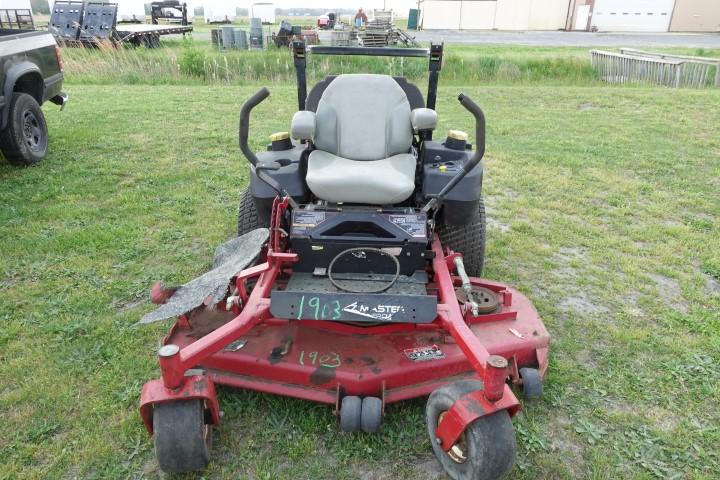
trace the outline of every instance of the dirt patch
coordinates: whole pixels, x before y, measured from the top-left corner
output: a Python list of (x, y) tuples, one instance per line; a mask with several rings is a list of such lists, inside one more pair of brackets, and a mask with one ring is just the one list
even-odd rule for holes
[(710, 276), (707, 276), (706, 287), (707, 292), (710, 294), (716, 293), (714, 294), (720, 293), (720, 282), (714, 278)]
[(572, 311), (586, 315), (597, 315), (607, 313), (608, 309), (604, 306), (593, 303), (587, 296), (585, 293), (577, 293), (579, 294), (564, 297), (558, 304), (561, 309), (567, 311)]
[(559, 457), (566, 469), (574, 474), (572, 478), (582, 478), (586, 469), (585, 462), (583, 458), (584, 450), (584, 444), (580, 442), (574, 432), (574, 422), (564, 414), (557, 414), (554, 419), (548, 421), (549, 428), (546, 437), (550, 439), (550, 446), (553, 452), (557, 452), (561, 454)]
[(145, 302), (146, 298), (144, 297), (138, 297), (133, 299), (125, 301), (118, 301), (114, 302), (114, 306), (118, 311), (123, 312), (137, 307), (141, 305)]
[(577, 108), (580, 111), (584, 111), (594, 109), (598, 107), (594, 104), (590, 102), (586, 102), (578, 105)]
[(500, 222), (491, 217), (486, 217), (486, 224), (489, 229), (495, 230), (501, 233), (507, 233), (511, 230), (510, 226)]
[(678, 281), (660, 274), (648, 274), (648, 277), (656, 284), (658, 292), (658, 297), (664, 301), (669, 306), (682, 313), (687, 313), (688, 309), (688, 304), (682, 295), (681, 289)]

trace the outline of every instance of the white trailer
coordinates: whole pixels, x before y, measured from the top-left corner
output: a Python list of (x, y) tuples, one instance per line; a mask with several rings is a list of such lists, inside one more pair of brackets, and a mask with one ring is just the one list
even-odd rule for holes
[(211, 23), (232, 22), (236, 19), (237, 15), (238, 2), (234, 1), (214, 0), (204, 0), (202, 4), (204, 12), (204, 16), (206, 23)]
[(251, 4), (250, 12), (250, 18), (260, 18), (263, 24), (275, 24), (275, 7), (273, 3), (269, 2), (257, 2)]
[(145, 10), (145, 4), (144, 0), (115, 0), (118, 6), (117, 21), (120, 22), (145, 22), (146, 17)]

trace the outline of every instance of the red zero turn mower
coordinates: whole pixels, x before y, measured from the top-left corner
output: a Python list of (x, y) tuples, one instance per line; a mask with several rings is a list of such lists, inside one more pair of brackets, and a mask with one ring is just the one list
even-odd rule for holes
[[(481, 109), (463, 93), (457, 99), (476, 121), (474, 152), (464, 132), (451, 131), (443, 143), (431, 140), (437, 121), (435, 103), (443, 46), (433, 44), (430, 49), (350, 47), (308, 47), (296, 41), (292, 46), (298, 81), (299, 110), (292, 119), (291, 134), (274, 134), (267, 151), (255, 154), (247, 147), (250, 111), (270, 95), (264, 87), (245, 103), (240, 114), (240, 148), (250, 163), (251, 182), (241, 199), (237, 237), (217, 249), (213, 270), (175, 290), (156, 284), (150, 296), (161, 307), (145, 316), (140, 323), (178, 317), (159, 351), (161, 378), (144, 384), (139, 409), (147, 430), (153, 435), (160, 469), (171, 472), (201, 470), (208, 464), (210, 429), (221, 420), (215, 384), (301, 398), (331, 405), (343, 431), (377, 432), (388, 404), (429, 394), (426, 411), (427, 429), (433, 451), (449, 476), (455, 479), (493, 479), (503, 477), (513, 465), (516, 447), (511, 418), (521, 407), (510, 385), (519, 386), (525, 397), (539, 397), (548, 360), (549, 335), (529, 299), (510, 286), (479, 278), (483, 266), (485, 222), (481, 193), (486, 124)], [(364, 74), (329, 76), (306, 93), (305, 58), (308, 54), (422, 57), (430, 58), (427, 103), (417, 87), (402, 77)]]

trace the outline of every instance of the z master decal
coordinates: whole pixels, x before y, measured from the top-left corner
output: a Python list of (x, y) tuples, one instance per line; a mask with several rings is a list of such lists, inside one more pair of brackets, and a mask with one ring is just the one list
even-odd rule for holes
[(371, 308), (362, 304), (358, 305), (358, 302), (354, 302), (342, 308), (344, 312), (350, 313), (378, 320), (392, 321), (394, 315), (398, 313), (404, 313), (405, 310), (403, 306), (393, 305), (377, 305)]
[(409, 349), (404, 350), (405, 355), (412, 361), (425, 361), (436, 360), (445, 358), (444, 354), (436, 344), (431, 346), (426, 346)]

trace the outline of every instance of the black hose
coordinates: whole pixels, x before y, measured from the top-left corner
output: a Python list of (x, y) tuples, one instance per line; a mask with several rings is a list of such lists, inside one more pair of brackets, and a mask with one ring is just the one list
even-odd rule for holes
[[(401, 266), (398, 259), (393, 255), (381, 249), (370, 247), (358, 247), (345, 250), (336, 255), (331, 261), (327, 269), (328, 280), (339, 290), (343, 290), (352, 293), (371, 294), (384, 292), (393, 286), (399, 278)], [(354, 290), (344, 287), (333, 278), (332, 271), (334, 265), (338, 259), (345, 255), (357, 252), (373, 252), (389, 258), (392, 260), (395, 266), (395, 273), (390, 281), (378, 288), (367, 290)]]
[(270, 91), (265, 87), (263, 87), (245, 102), (242, 107), (240, 112), (239, 133), (239, 143), (241, 151), (252, 165), (256, 165), (258, 160), (254, 153), (250, 149), (248, 144), (250, 117), (250, 111), (263, 101), (270, 95)]

